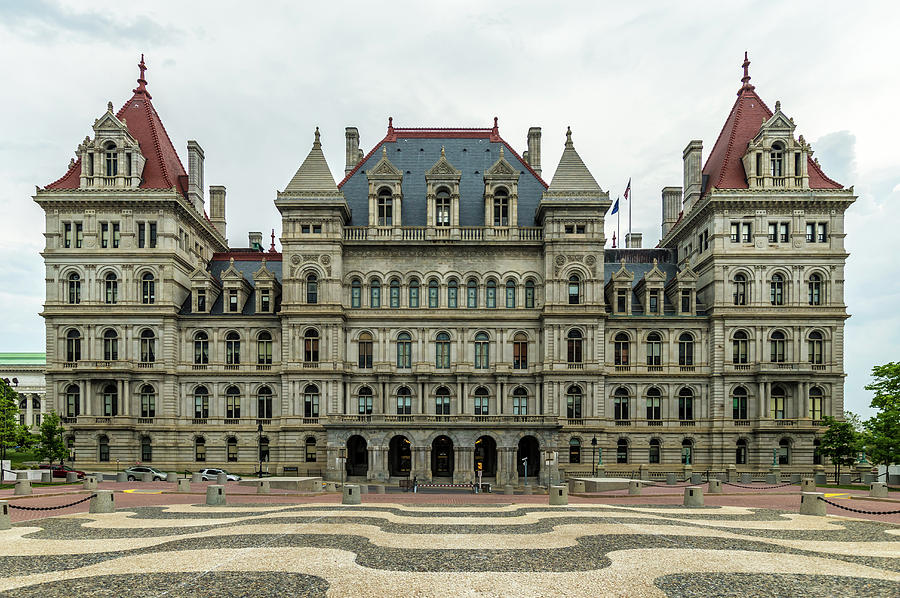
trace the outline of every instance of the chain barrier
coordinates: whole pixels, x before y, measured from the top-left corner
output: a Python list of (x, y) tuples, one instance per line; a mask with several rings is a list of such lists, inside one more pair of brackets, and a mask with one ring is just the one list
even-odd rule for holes
[(97, 496), (95, 493), (70, 504), (48, 507), (35, 507), (21, 506), (13, 504), (8, 505), (10, 509), (16, 509), (30, 511), (48, 511), (67, 508), (73, 506), (83, 503)]
[(798, 483), (792, 482), (778, 485), (762, 486), (750, 486), (737, 484), (729, 482), (723, 481), (722, 484), (723, 484), (740, 488), (751, 489), (772, 489), (781, 488), (789, 486), (795, 485)]
[[(674, 483), (676, 484), (669, 484), (661, 482), (644, 481), (641, 483), (649, 486), (664, 487), (677, 487), (695, 485), (693, 482), (688, 479), (687, 479)], [(700, 482), (701, 484), (704, 482)]]
[(841, 509), (853, 512), (862, 514), (877, 515), (889, 515), (900, 514), (900, 510), (888, 511), (869, 511), (851, 508), (828, 500), (820, 496), (816, 498), (828, 504)]

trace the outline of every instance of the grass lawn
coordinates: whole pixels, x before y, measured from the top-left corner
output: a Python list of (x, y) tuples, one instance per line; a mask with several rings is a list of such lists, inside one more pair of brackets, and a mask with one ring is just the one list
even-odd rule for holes
[(24, 468), (23, 463), (29, 461), (38, 461), (38, 458), (33, 450), (16, 451), (14, 450), (7, 450), (6, 455), (6, 459), (10, 460), (12, 469), (20, 469)]

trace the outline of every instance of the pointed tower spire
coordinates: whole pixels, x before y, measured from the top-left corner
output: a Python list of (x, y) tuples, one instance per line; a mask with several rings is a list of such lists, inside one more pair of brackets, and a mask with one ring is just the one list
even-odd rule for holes
[(550, 185), (544, 196), (570, 197), (573, 193), (579, 196), (585, 193), (603, 194), (602, 190), (573, 146), (571, 127), (567, 127), (565, 147)]
[(755, 88), (750, 82), (749, 68), (750, 62), (748, 58), (748, 54), (746, 50), (745, 53), (744, 60), (742, 64), (743, 69), (742, 86), (738, 92), (738, 96), (744, 90), (754, 90)]
[(313, 197), (320, 197), (324, 194), (337, 194), (338, 190), (326, 161), (321, 145), (319, 127), (315, 128), (313, 147), (285, 189), (285, 193), (306, 195)]
[(144, 59), (144, 54), (142, 53), (140, 61), (138, 65), (139, 71), (139, 78), (137, 79), (138, 87), (133, 90), (133, 93), (145, 95), (148, 99), (152, 99), (152, 97), (146, 89), (147, 82), (145, 78), (145, 72), (147, 69)]

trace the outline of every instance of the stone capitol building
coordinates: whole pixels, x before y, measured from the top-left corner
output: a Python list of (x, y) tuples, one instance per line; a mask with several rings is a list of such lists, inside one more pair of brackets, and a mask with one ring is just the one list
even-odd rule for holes
[(707, 470), (763, 471), (776, 459), (784, 471), (812, 469), (823, 416), (843, 417), (844, 266), (844, 212), (855, 200), (852, 190), (828, 178), (778, 101), (770, 109), (751, 84), (746, 56), (742, 83), (719, 136), (704, 159), (702, 141), (690, 141), (683, 152), (683, 184), (661, 189), (661, 240), (656, 248), (641, 248), (641, 234), (629, 234), (625, 248), (608, 248), (603, 223), (612, 201), (577, 153), (573, 132), (553, 133), (552, 152), (562, 151), (554, 173), (542, 171), (541, 128), (531, 127), (521, 154), (500, 135), (497, 119), (487, 128), (405, 128), (389, 122), (384, 138), (364, 152), (356, 127), (345, 128), (346, 164), (339, 183), (326, 162), (317, 128), (310, 152), (274, 199), (282, 218), (279, 253), (274, 234), (250, 233), (249, 248), (231, 247), (226, 236), (226, 189), (204, 181), (204, 150), (188, 140), (185, 168), (151, 100), (142, 57), (137, 87), (118, 111), (109, 103), (60, 179), (37, 189), (34, 199), (46, 214), (46, 402), (61, 415), (79, 468), (149, 463), (167, 470), (218, 466), (244, 474), (256, 470), (259, 459), (268, 472), (391, 481), (406, 477), (464, 484), (478, 475), (497, 484), (541, 481), (602, 466), (607, 472)]

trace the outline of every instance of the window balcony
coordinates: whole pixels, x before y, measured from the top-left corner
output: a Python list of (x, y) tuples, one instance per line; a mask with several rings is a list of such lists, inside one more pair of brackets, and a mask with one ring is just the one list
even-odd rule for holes
[(354, 242), (426, 242), (434, 240), (476, 241), (516, 242), (539, 242), (543, 240), (543, 227), (537, 227), (448, 226), (425, 227), (418, 226), (352, 226), (343, 228), (343, 240)]

